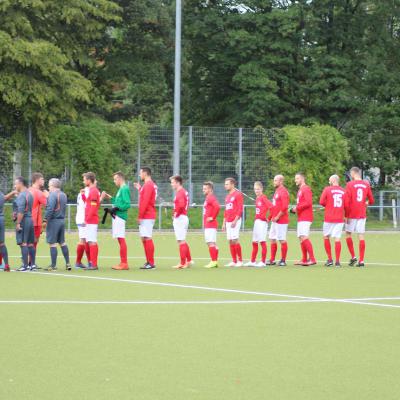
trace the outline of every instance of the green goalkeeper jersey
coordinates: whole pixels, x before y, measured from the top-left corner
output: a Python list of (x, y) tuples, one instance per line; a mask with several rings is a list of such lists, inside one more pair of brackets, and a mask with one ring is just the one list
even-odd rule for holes
[(130, 192), (128, 185), (124, 184), (119, 188), (119, 189), (115, 197), (112, 197), (111, 201), (113, 206), (113, 207), (117, 207), (119, 210), (115, 212), (117, 216), (125, 220), (127, 220), (128, 216), (128, 212), (127, 212), (130, 207), (131, 203), (131, 199)]

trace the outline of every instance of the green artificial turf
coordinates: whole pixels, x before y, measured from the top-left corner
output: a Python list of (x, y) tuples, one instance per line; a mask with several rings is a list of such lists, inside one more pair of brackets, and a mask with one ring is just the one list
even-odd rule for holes
[[(100, 271), (66, 271), (59, 251), (59, 271), (55, 273), (0, 273), (0, 324), (2, 335), (0, 350), (2, 371), (0, 375), (0, 399), (62, 400), (67, 399), (203, 400), (314, 399), (398, 399), (400, 390), (398, 370), (400, 355), (400, 308), (378, 306), (385, 305), (400, 306), (400, 235), (387, 233), (367, 235), (367, 268), (361, 269), (344, 266), (349, 257), (343, 242), (343, 269), (326, 268), (321, 265), (309, 268), (294, 267), (292, 262), (285, 268), (273, 267), (262, 269), (247, 268), (207, 270), (201, 267), (207, 263), (208, 254), (202, 235), (192, 234), (188, 239), (196, 265), (190, 269), (178, 271), (169, 268), (178, 262), (178, 249), (171, 232), (155, 236), (157, 271), (138, 271), (143, 262), (143, 251), (136, 233), (128, 233), (129, 271), (113, 271), (109, 268), (118, 261), (118, 247), (107, 233), (100, 235)], [(3, 303), (7, 300), (140, 302), (145, 304), (121, 304)], [(289, 260), (298, 260), (301, 251), (292, 232), (289, 236)], [(321, 233), (312, 233), (317, 259), (325, 261)], [(13, 267), (19, 266), (18, 251), (10, 234), (6, 236)], [(49, 262), (47, 247), (43, 240), (38, 247), (38, 264), (45, 267)], [(222, 233), (219, 238), (221, 265), (228, 261), (228, 247)], [(249, 257), (251, 236), (247, 233), (241, 236), (245, 258)], [(333, 299), (381, 298), (394, 296), (399, 299), (381, 299), (350, 302), (338, 302)], [(207, 304), (203, 302), (250, 301), (290, 301), (288, 302)], [(75, 251), (76, 235), (67, 235), (73, 259)], [(215, 289), (233, 289), (237, 291), (223, 291)], [(312, 303), (310, 297), (321, 300)], [(304, 298), (305, 302), (292, 302)]]

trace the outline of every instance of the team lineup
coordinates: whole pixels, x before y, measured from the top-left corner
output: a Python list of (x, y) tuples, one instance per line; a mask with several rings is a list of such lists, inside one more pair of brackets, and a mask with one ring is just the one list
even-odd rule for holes
[[(281, 175), (275, 176), (273, 180), (275, 191), (271, 200), (263, 193), (263, 185), (260, 181), (254, 182), (255, 212), (250, 262), (243, 263), (240, 235), (244, 205), (244, 195), (236, 186), (236, 180), (230, 177), (225, 179), (226, 194), (222, 229), (226, 234), (232, 260), (226, 267), (246, 267), (286, 266), (288, 250), (287, 236), (290, 213), (297, 215), (297, 235), (300, 244), (301, 258), (294, 265), (309, 266), (317, 264), (310, 238), (310, 230), (313, 220), (313, 194), (303, 173), (298, 173), (293, 177), (298, 188), (296, 206), (289, 208), (289, 193), (285, 185), (285, 178)], [(22, 265), (15, 271), (23, 272), (36, 270), (36, 249), (42, 232), (46, 233), (46, 241), (49, 246), (51, 264), (45, 269), (52, 271), (57, 269), (58, 246), (62, 253), (67, 270), (71, 270), (70, 253), (65, 240), (65, 221), (68, 198), (61, 188), (61, 181), (55, 177), (49, 180), (48, 191), (44, 189), (45, 183), (42, 173), (33, 173), (30, 188), (25, 178), (19, 176), (14, 183), (14, 190), (7, 194), (0, 193), (0, 264), (4, 261), (4, 271), (11, 271), (5, 237), (4, 203), (12, 199), (16, 241), (21, 250)], [(368, 205), (375, 204), (369, 182), (361, 179), (361, 170), (354, 166), (350, 171), (350, 181), (342, 189), (339, 176), (333, 174), (329, 179), (329, 184), (322, 192), (319, 203), (324, 208), (323, 238), (325, 251), (327, 256), (326, 267), (341, 267), (342, 233), (346, 233), (346, 242), (350, 257), (349, 266), (365, 267), (365, 230)], [(126, 242), (126, 223), (131, 202), (130, 190), (122, 172), (116, 172), (113, 176), (114, 183), (118, 189), (115, 196), (99, 191), (95, 173), (89, 172), (82, 175), (84, 187), (77, 196), (76, 222), (79, 238), (76, 250), (75, 269), (98, 270), (99, 249), (97, 239), (100, 205), (106, 199), (112, 204), (112, 208), (106, 208), (102, 222), (109, 213), (112, 218), (112, 236), (119, 244), (120, 262), (111, 268), (115, 270), (128, 270), (128, 250)], [(139, 234), (143, 245), (145, 262), (141, 269), (155, 269), (155, 246), (152, 238), (156, 216), (157, 186), (152, 179), (151, 168), (142, 167), (139, 174), (141, 182), (133, 184), (139, 194), (138, 215)], [(183, 177), (177, 175), (170, 177), (170, 184), (175, 194), (174, 199), (173, 226), (179, 250), (179, 263), (173, 269), (185, 269), (194, 264), (189, 245), (186, 240), (189, 226), (189, 195), (183, 185)], [(214, 185), (210, 180), (203, 183), (204, 196), (203, 217), (204, 238), (209, 250), (210, 261), (204, 268), (217, 268), (219, 251), (217, 244), (218, 219), (221, 207), (214, 193)], [(360, 256), (356, 257), (352, 234), (358, 234)], [(268, 258), (267, 237), (270, 243), (270, 257)], [(280, 245), (280, 257), (277, 261), (278, 241)], [(334, 241), (334, 258), (332, 254), (331, 239)], [(260, 261), (256, 261), (260, 247), (261, 253)], [(86, 266), (82, 261), (85, 254), (87, 259)]]

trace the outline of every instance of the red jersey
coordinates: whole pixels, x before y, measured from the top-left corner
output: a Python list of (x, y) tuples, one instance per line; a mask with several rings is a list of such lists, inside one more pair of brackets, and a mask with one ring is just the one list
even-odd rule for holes
[(99, 214), (98, 214), (100, 206), (100, 193), (97, 187), (90, 187), (87, 198), (83, 193), (82, 198), (85, 203), (85, 224), (99, 224)]
[(263, 194), (256, 198), (255, 203), (255, 220), (259, 219), (263, 221), (268, 221), (267, 220), (266, 216), (268, 211), (272, 208), (272, 203), (268, 198), (266, 195)]
[(46, 207), (47, 200), (44, 194), (41, 190), (30, 187), (29, 190), (33, 197), (32, 214), (32, 219), (34, 227), (37, 227), (42, 225), (42, 207)]
[[(204, 228), (215, 228), (215, 230), (218, 226), (218, 222), (217, 219), (220, 209), (220, 205), (217, 199), (214, 194), (210, 194), (206, 196), (205, 201), (203, 207), (203, 224)], [(206, 220), (211, 217), (213, 221), (208, 221)]]
[(181, 189), (177, 191), (174, 200), (174, 217), (176, 218), (180, 216), (181, 215), (187, 215), (189, 204), (189, 193), (183, 188), (181, 188)]
[(278, 215), (279, 211), (283, 213), (277, 222), (279, 224), (289, 224), (288, 206), (289, 208), (289, 194), (287, 189), (283, 185), (282, 187), (277, 188), (274, 194), (272, 201), (272, 205), (273, 205), (269, 219), (271, 219)]
[(158, 189), (155, 183), (151, 179), (150, 181), (145, 182), (143, 186), (139, 190), (139, 204), (138, 219), (156, 219), (156, 210), (155, 206), (157, 195), (157, 191)]
[(331, 223), (343, 223), (344, 221), (345, 194), (345, 191), (342, 187), (334, 185), (336, 186), (329, 186), (325, 188), (320, 198), (320, 203), (325, 209), (324, 222)]
[(353, 180), (355, 181), (348, 182), (346, 186), (345, 209), (345, 214), (346, 218), (357, 219), (362, 219), (366, 218), (367, 204), (367, 200), (369, 205), (373, 205), (375, 201), (372, 193), (370, 185), (367, 181), (361, 180)]
[(243, 211), (243, 204), (244, 202), (242, 193), (237, 190), (236, 190), (232, 193), (230, 193), (226, 196), (225, 201), (225, 208), (224, 217), (226, 222), (233, 222), (236, 217), (241, 218)]
[(311, 189), (308, 185), (304, 184), (299, 189), (297, 195), (297, 200), (296, 211), (299, 222), (304, 221), (313, 222), (313, 197)]

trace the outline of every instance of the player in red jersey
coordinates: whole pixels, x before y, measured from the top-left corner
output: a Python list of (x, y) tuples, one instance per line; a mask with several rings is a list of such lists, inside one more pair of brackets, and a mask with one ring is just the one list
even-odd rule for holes
[(220, 205), (216, 197), (213, 192), (213, 183), (209, 181), (203, 183), (203, 192), (205, 196), (205, 199), (203, 207), (203, 223), (205, 240), (208, 246), (211, 262), (204, 267), (207, 268), (218, 268), (218, 248), (216, 243), (217, 239), (217, 233), (218, 223), (217, 218), (220, 211)]
[(230, 250), (232, 258), (232, 261), (225, 266), (234, 267), (239, 267), (243, 266), (241, 246), (239, 242), (240, 230), (242, 219), (241, 219), (243, 211), (243, 196), (241, 192), (236, 189), (236, 180), (233, 178), (227, 178), (225, 181), (225, 189), (228, 193), (225, 199), (225, 209), (222, 229), (226, 231), (227, 236), (230, 246)]
[(99, 211), (101, 200), (99, 191), (96, 185), (96, 175), (92, 172), (83, 173), (83, 184), (90, 190), (86, 196), (85, 189), (81, 190), (82, 199), (85, 203), (85, 216), (86, 236), (86, 240), (89, 245), (89, 254), (90, 260), (86, 270), (98, 270), (98, 252), (97, 235), (99, 219)]
[(180, 263), (172, 268), (179, 269), (184, 269), (193, 264), (189, 247), (186, 241), (187, 232), (189, 224), (189, 220), (187, 215), (189, 204), (189, 193), (182, 187), (183, 181), (182, 176), (177, 175), (170, 177), (171, 187), (175, 192), (173, 225), (175, 233), (176, 239), (179, 245), (180, 257)]
[(300, 241), (302, 253), (302, 259), (294, 264), (297, 265), (308, 266), (317, 264), (315, 258), (312, 244), (309, 238), (311, 225), (313, 220), (313, 197), (311, 189), (306, 183), (304, 174), (298, 172), (295, 176), (295, 182), (299, 189), (297, 195), (296, 206), (290, 211), (297, 214), (298, 221), (297, 224), (297, 235)]
[(334, 238), (335, 244), (335, 266), (340, 268), (341, 240), (344, 222), (345, 191), (339, 184), (340, 180), (337, 175), (332, 175), (329, 179), (329, 186), (325, 187), (321, 195), (319, 203), (325, 208), (324, 213), (324, 222), (323, 226), (324, 246), (328, 258), (325, 266), (329, 267), (333, 265), (333, 262), (330, 238)]
[[(345, 210), (346, 224), (345, 228), (346, 232), (346, 240), (349, 251), (351, 255), (350, 266), (354, 266), (355, 264), (359, 267), (364, 267), (365, 243), (365, 230), (367, 211), (367, 205), (374, 205), (374, 199), (370, 185), (366, 180), (362, 180), (361, 175), (361, 170), (357, 167), (353, 167), (350, 171), (351, 181), (346, 184), (346, 195)], [(355, 255), (354, 246), (352, 238), (352, 233), (357, 233), (359, 240), (359, 258), (358, 263)]]
[(135, 188), (139, 190), (139, 209), (138, 213), (139, 231), (143, 246), (146, 258), (146, 263), (140, 268), (148, 270), (156, 268), (154, 257), (155, 249), (152, 237), (154, 224), (156, 219), (156, 210), (155, 206), (158, 190), (156, 184), (152, 181), (151, 170), (149, 167), (142, 167), (139, 174), (140, 178), (143, 182), (143, 187), (138, 183), (135, 184)]
[(273, 196), (272, 203), (273, 205), (269, 219), (272, 223), (270, 229), (269, 238), (271, 242), (271, 259), (265, 264), (270, 265), (276, 265), (275, 259), (277, 251), (277, 241), (281, 242), (281, 259), (278, 266), (286, 266), (286, 259), (288, 250), (287, 239), (287, 233), (289, 221), (288, 209), (289, 205), (289, 195), (288, 191), (284, 185), (284, 179), (283, 175), (275, 175), (273, 182), (275, 188), (275, 192)]
[[(250, 262), (246, 263), (245, 266), (256, 267), (265, 267), (266, 265), (267, 249), (266, 240), (268, 232), (268, 227), (267, 216), (268, 210), (272, 209), (272, 204), (265, 194), (263, 194), (263, 184), (259, 181), (254, 182), (254, 191), (256, 196), (255, 203), (255, 217), (253, 230), (252, 243), (252, 251), (251, 258)], [(258, 251), (259, 243), (261, 247), (261, 261), (258, 263), (256, 262)]]
[[(43, 175), (37, 172), (32, 174), (31, 180), (32, 182), (31, 186), (28, 191), (33, 195), (32, 217), (34, 228), (34, 238), (35, 236), (34, 246), (35, 250), (36, 250), (42, 231), (42, 210), (46, 205), (49, 194), (48, 190), (44, 190), (45, 181)], [(31, 264), (31, 262), (28, 263)]]

